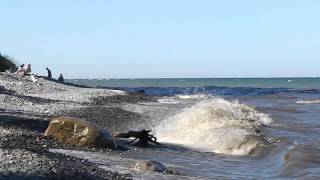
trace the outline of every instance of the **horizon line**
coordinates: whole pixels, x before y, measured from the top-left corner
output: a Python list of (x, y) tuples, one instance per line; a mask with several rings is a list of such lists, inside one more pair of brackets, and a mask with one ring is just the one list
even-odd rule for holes
[(135, 78), (66, 78), (66, 80), (127, 80), (144, 79), (283, 79), (288, 78), (295, 79), (312, 78), (320, 78), (320, 76), (296, 76), (298, 77), (291, 76), (293, 77), (287, 76), (280, 77), (282, 76), (278, 77), (193, 77), (195, 78), (189, 77), (158, 77), (154, 78), (150, 77), (142, 78), (141, 77)]

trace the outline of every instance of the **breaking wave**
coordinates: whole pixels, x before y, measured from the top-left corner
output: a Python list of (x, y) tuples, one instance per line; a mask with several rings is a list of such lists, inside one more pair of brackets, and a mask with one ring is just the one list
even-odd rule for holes
[(155, 129), (160, 141), (178, 144), (190, 147), (197, 150), (232, 155), (249, 155), (254, 153), (257, 149), (257, 148), (266, 144), (266, 140), (262, 137), (259, 134), (258, 128), (262, 125), (271, 123), (272, 121), (267, 115), (259, 112), (253, 108), (235, 101), (231, 102), (220, 98), (211, 98), (198, 103), (191, 107), (183, 109), (181, 112), (161, 122)]

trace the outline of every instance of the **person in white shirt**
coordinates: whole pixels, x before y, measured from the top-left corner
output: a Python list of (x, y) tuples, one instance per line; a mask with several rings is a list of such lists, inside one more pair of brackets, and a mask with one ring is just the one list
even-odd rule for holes
[(23, 64), (21, 65), (20, 65), (18, 69), (15, 73), (16, 74), (24, 74), (25, 69), (24, 68), (25, 65)]

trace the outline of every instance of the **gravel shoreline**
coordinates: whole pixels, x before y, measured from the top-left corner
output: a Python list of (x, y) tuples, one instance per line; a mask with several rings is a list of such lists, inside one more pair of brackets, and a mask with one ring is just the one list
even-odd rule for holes
[(49, 137), (42, 136), (50, 120), (54, 117), (64, 115), (68, 115), (92, 121), (100, 127), (108, 128), (111, 132), (116, 131), (125, 131), (129, 128), (125, 126), (129, 121), (141, 118), (135, 113), (126, 111), (120, 108), (119, 104), (124, 103), (134, 103), (142, 101), (149, 101), (150, 99), (142, 95), (136, 94), (129, 94), (123, 91), (78, 87), (47, 80), (42, 78), (36, 83), (31, 82), (28, 77), (20, 77), (14, 74), (0, 73), (0, 179), (131, 179), (131, 174), (121, 174), (117, 172), (100, 169), (96, 164), (91, 163), (86, 160), (60, 154), (49, 152), (49, 149), (60, 149), (90, 151), (99, 151), (111, 155), (118, 152), (112, 152), (108, 149), (98, 149), (64, 144), (60, 143)]

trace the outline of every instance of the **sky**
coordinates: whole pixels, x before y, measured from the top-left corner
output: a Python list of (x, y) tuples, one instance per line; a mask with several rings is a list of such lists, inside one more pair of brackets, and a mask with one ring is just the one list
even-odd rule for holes
[(45, 68), (49, 66), (55, 78), (61, 73), (67, 78), (184, 78), (255, 77), (320, 77), (320, 1), (315, 0), (165, 0), (55, 0), (0, 0), (0, 20), (1, 24), (0, 43), (0, 52), (14, 58), (20, 63), (31, 63), (35, 73), (46, 74)]

